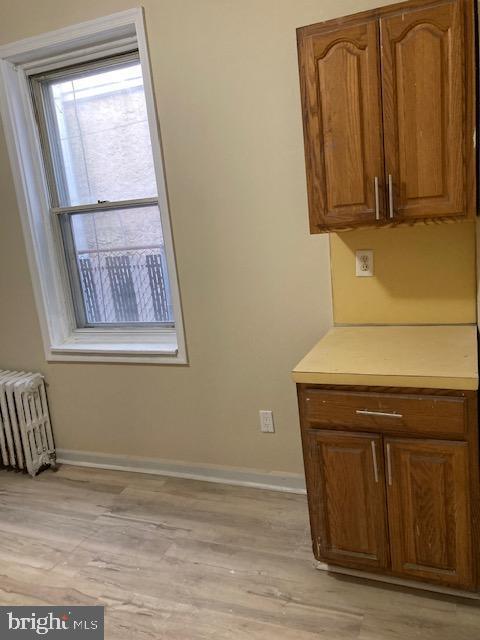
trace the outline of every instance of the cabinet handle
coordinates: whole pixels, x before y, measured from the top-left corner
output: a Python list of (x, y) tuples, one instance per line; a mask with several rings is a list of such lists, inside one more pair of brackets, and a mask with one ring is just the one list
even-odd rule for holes
[(388, 179), (389, 201), (389, 216), (392, 220), (394, 218), (393, 197), (393, 186), (392, 175), (388, 173)]
[(378, 221), (380, 218), (379, 203), (379, 183), (378, 178), (376, 175), (374, 178), (374, 182), (375, 204), (375, 219)]
[(390, 487), (392, 484), (392, 468), (391, 461), (390, 444), (388, 443), (386, 444), (387, 460), (387, 471), (388, 483)]
[(378, 469), (376, 453), (376, 443), (372, 439), (371, 443), (372, 455), (373, 460), (374, 474), (375, 481), (377, 484), (379, 480), (378, 473)]
[(356, 410), (356, 414), (360, 415), (375, 416), (386, 417), (399, 418), (403, 418), (403, 414), (398, 413), (394, 412), (393, 413), (377, 411), (365, 410)]

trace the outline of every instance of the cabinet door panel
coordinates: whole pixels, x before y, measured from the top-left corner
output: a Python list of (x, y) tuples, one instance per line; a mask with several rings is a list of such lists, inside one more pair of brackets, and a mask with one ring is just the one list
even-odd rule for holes
[[(311, 231), (315, 233), (331, 228), (350, 226), (375, 221), (377, 215), (384, 218), (384, 181), (378, 45), (378, 26), (375, 20), (326, 33), (321, 28), (317, 32), (299, 30), (299, 54), (302, 91), (306, 159)], [(378, 202), (376, 198), (375, 178), (378, 178)]]
[(395, 573), (408, 577), (422, 578), (448, 585), (469, 588), (472, 584), (472, 567), (469, 500), (468, 447), (467, 443), (427, 440), (385, 439), (388, 481), (387, 490), (392, 569)]
[(382, 50), (382, 79), (386, 173), (392, 176), (394, 218), (413, 218), (466, 215), (466, 176), (465, 149), (470, 146), (466, 139), (466, 118), (464, 3), (460, 0), (453, 0), (428, 7), (420, 8), (381, 18), (380, 27)]
[(340, 432), (321, 431), (308, 433), (310, 454), (307, 470), (307, 477), (314, 542), (316, 541), (318, 554), (322, 560), (353, 567), (382, 568), (388, 566), (388, 544), (386, 526), (384, 468), (380, 437), (375, 435), (351, 434)]

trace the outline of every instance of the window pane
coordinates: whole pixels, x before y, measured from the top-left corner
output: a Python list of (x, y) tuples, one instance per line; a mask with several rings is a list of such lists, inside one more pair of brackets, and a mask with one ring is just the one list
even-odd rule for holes
[(170, 290), (158, 207), (139, 208), (70, 215), (71, 227), (75, 249), (75, 256), (86, 315), (87, 324), (173, 322)]
[(55, 162), (56, 181), (61, 206), (95, 203), (103, 200), (114, 201), (153, 197), (157, 194), (141, 68), (137, 61), (95, 70), (47, 81), (45, 85), (50, 113), (49, 134)]

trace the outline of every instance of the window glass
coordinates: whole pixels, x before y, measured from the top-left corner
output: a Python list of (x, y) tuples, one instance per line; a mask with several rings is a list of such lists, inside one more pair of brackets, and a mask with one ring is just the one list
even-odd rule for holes
[(114, 323), (173, 323), (169, 284), (163, 239), (158, 208), (154, 207), (136, 208), (70, 215), (76, 264), (78, 271), (87, 324)]
[(51, 111), (49, 132), (50, 142), (54, 151), (54, 164), (60, 206), (80, 205), (102, 201), (116, 201), (155, 197), (157, 193), (141, 67), (138, 61), (77, 73), (48, 81), (45, 85), (47, 101)]

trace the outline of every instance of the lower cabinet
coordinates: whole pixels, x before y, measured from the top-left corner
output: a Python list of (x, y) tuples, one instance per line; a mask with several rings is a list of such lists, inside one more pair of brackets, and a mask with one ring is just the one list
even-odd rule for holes
[[(388, 396), (332, 391), (319, 393), (320, 387), (299, 385), (299, 401), (313, 547), (316, 558), (325, 563), (472, 591), (477, 587), (478, 545), (473, 535), (477, 530), (477, 505), (479, 501), (478, 445), (476, 397), (475, 392), (458, 392), (459, 398), (438, 395), (438, 403), (430, 390), (419, 396), (417, 406), (414, 395), (399, 392), (398, 402), (390, 389)], [(457, 406), (463, 407), (464, 425), (458, 423)], [(437, 421), (441, 436), (437, 439), (430, 436)], [(336, 412), (342, 419), (335, 423)]]
[(388, 540), (386, 524), (386, 512), (384, 471), (381, 437), (337, 432), (319, 431), (308, 434), (312, 460), (311, 497), (312, 525), (315, 531), (318, 550), (323, 559), (343, 565), (365, 568), (379, 568), (388, 566)]
[(467, 444), (463, 442), (448, 442), (442, 441), (387, 438), (385, 442), (388, 471), (387, 498), (392, 570), (407, 577), (427, 579), (431, 581), (470, 588), (473, 584), (472, 571), (473, 566), (472, 555)]

